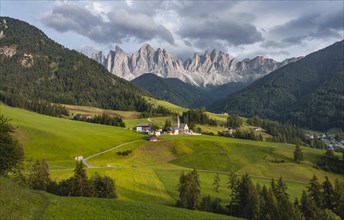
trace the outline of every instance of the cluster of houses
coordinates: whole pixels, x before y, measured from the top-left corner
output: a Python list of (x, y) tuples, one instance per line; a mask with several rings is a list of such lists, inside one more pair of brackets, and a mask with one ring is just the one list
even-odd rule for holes
[(310, 134), (306, 134), (307, 139), (312, 140), (316, 139), (320, 140), (324, 142), (327, 148), (332, 149), (339, 148), (343, 148), (344, 150), (344, 140), (339, 140), (341, 141), (336, 140), (333, 136), (332, 138), (329, 134), (322, 134), (316, 135)]
[(155, 138), (153, 138), (159, 136), (162, 134), (177, 135), (181, 134), (185, 134), (196, 135), (193, 131), (189, 129), (188, 125), (185, 123), (180, 123), (180, 120), (178, 115), (176, 125), (175, 127), (168, 128), (166, 132), (165, 130), (163, 133), (162, 129), (153, 130), (151, 124), (147, 123), (145, 123), (137, 124), (136, 129), (137, 132), (145, 133), (149, 134), (152, 139), (149, 140), (154, 141), (155, 141)]

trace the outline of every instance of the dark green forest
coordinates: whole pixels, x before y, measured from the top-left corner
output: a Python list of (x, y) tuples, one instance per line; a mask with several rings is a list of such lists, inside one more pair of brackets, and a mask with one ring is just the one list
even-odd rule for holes
[(323, 131), (332, 128), (344, 128), (344, 52), (344, 41), (333, 44), (333, 45), (309, 55), (297, 62), (289, 64), (256, 81), (241, 91), (231, 95), (211, 106), (210, 109), (219, 112), (225, 112), (242, 115), (248, 117), (257, 116), (291, 123), (303, 127)]
[[(1, 80), (0, 91), (2, 97), (11, 97), (16, 96), (16, 100), (23, 98), (32, 101), (39, 101), (43, 100), (53, 103), (58, 103), (82, 105), (95, 106), (108, 109), (131, 110), (145, 111), (148, 106), (141, 94), (147, 94), (126, 81), (111, 74), (101, 65), (76, 51), (67, 49), (48, 38), (42, 31), (22, 21), (6, 17), (1, 17), (0, 25), (4, 32), (5, 37), (1, 39), (0, 44), (1, 51), (0, 56), (1, 67), (0, 70)], [(2, 23), (5, 18), (6, 24)]]
[[(178, 188), (179, 198), (176, 205), (179, 207), (195, 210), (199, 210), (224, 214), (240, 217), (246, 219), (260, 219), (273, 220), (278, 219), (283, 220), (298, 219), (303, 220), (328, 219), (340, 219), (344, 217), (343, 207), (344, 203), (344, 183), (336, 179), (334, 186), (326, 175), (322, 184), (315, 175), (309, 182), (307, 186), (307, 190), (303, 191), (301, 198), (290, 198), (288, 191), (288, 185), (280, 177), (276, 182), (273, 178), (269, 185), (254, 184), (251, 178), (247, 173), (239, 177), (234, 173), (228, 174), (227, 187), (231, 192), (229, 196), (230, 200), (229, 204), (225, 207), (221, 205), (221, 199), (208, 196), (200, 198), (201, 191), (200, 182), (200, 177), (197, 171), (194, 169), (185, 175), (184, 171), (180, 176)], [(214, 191), (218, 191), (220, 178), (217, 173), (214, 178)]]
[(134, 85), (150, 93), (154, 97), (159, 99), (166, 100), (177, 105), (189, 108), (197, 108), (211, 105), (215, 101), (225, 97), (230, 94), (238, 91), (242, 89), (248, 85), (248, 83), (240, 82), (233, 82), (218, 86), (197, 87), (185, 82), (175, 78), (163, 78), (159, 77), (154, 74), (144, 74), (131, 81)]

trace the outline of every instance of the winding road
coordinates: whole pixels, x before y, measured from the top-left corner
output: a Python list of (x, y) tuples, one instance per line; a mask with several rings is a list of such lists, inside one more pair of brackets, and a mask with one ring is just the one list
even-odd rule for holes
[[(87, 163), (87, 160), (100, 155), (116, 149), (125, 145), (142, 141), (145, 141), (143, 140), (137, 140), (135, 141), (127, 142), (116, 146), (107, 150), (101, 152), (90, 156), (84, 159), (82, 159), (82, 163), (86, 166), (88, 167), (86, 168), (104, 168), (104, 166), (97, 166), (89, 165), (91, 164)], [(108, 167), (112, 167), (114, 166), (110, 166)]]

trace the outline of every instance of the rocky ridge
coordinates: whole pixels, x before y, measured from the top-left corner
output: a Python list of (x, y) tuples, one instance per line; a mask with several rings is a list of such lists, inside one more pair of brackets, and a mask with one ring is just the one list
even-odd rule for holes
[(131, 54), (127, 54), (117, 45), (114, 50), (110, 50), (107, 56), (101, 51), (92, 55), (91, 57), (103, 65), (112, 73), (127, 80), (132, 80), (146, 73), (153, 73), (164, 78), (177, 78), (183, 81), (197, 86), (222, 85), (231, 82), (250, 82), (262, 77), (279, 68), (289, 63), (299, 60), (301, 58), (292, 58), (279, 62), (272, 59), (266, 58), (259, 56), (253, 59), (245, 59), (241, 61), (232, 57), (228, 54), (215, 49), (210, 52), (206, 51), (203, 56), (196, 52), (191, 60), (191, 57), (184, 62), (174, 59), (166, 50), (158, 48), (156, 51), (148, 44), (144, 44), (138, 51)]

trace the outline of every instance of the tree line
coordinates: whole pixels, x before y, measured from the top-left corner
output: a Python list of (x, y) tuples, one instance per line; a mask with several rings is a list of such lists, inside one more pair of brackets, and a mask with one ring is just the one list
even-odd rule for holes
[(86, 171), (81, 161), (76, 163), (76, 167), (73, 171), (73, 176), (67, 179), (58, 182), (51, 180), (48, 166), (45, 160), (43, 159), (34, 161), (32, 160), (23, 161), (13, 172), (13, 176), (15, 181), (32, 189), (45, 191), (56, 195), (65, 196), (80, 196), (87, 197), (110, 198), (116, 198), (116, 188), (114, 180), (107, 176), (100, 176), (97, 172), (92, 175), (90, 179), (87, 176)]
[[(192, 171), (186, 174), (183, 172), (180, 177), (178, 186), (179, 198), (177, 201), (177, 206), (183, 208), (219, 213), (249, 219), (263, 219), (272, 220), (279, 219), (284, 220), (295, 219), (306, 220), (321, 219), (328, 220), (344, 218), (344, 182), (340, 182), (336, 179), (334, 187), (326, 176), (323, 183), (319, 183), (317, 177), (313, 176), (308, 185), (306, 190), (303, 191), (301, 199), (295, 198), (293, 203), (287, 191), (288, 187), (281, 177), (276, 182), (273, 178), (269, 185), (254, 184), (247, 173), (240, 178), (232, 171), (228, 176), (228, 187), (230, 190), (230, 203), (224, 208), (221, 204), (221, 198), (216, 198), (212, 199), (209, 195), (200, 199), (200, 195), (201, 191), (199, 175), (194, 168)], [(217, 173), (214, 178), (213, 188), (215, 192), (219, 192), (220, 183), (220, 178)]]
[(92, 118), (88, 118), (84, 117), (80, 114), (75, 115), (73, 118), (73, 120), (84, 121), (92, 123), (107, 125), (121, 127), (125, 127), (125, 123), (121, 117), (113, 117), (104, 113), (100, 115), (96, 115)]
[(69, 113), (68, 109), (64, 106), (60, 104), (53, 104), (46, 101), (40, 100), (32, 100), (26, 99), (20, 96), (14, 95), (10, 95), (6, 96), (2, 93), (0, 93), (0, 101), (10, 106), (15, 107), (21, 108), (42, 114), (56, 117), (69, 116)]
[(186, 123), (188, 124), (190, 129), (193, 129), (196, 123), (199, 124), (203, 125), (205, 124), (213, 126), (217, 126), (217, 121), (213, 119), (210, 118), (206, 112), (205, 108), (199, 108), (195, 109), (190, 109), (187, 111), (182, 113), (182, 115), (180, 119), (182, 123)]
[(271, 138), (267, 138), (267, 141), (276, 142), (288, 143), (295, 144), (305, 144), (306, 142), (306, 137), (302, 129), (294, 125), (290, 124), (283, 124), (277, 121), (265, 120), (258, 117), (247, 118), (247, 123), (250, 125), (260, 127), (264, 129), (266, 133), (270, 134), (272, 136)]

